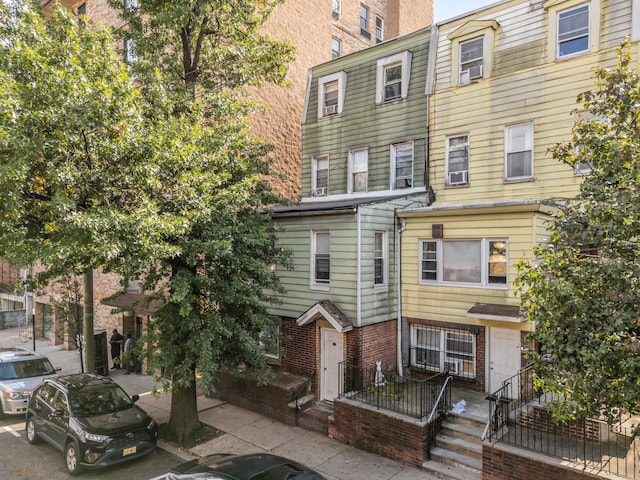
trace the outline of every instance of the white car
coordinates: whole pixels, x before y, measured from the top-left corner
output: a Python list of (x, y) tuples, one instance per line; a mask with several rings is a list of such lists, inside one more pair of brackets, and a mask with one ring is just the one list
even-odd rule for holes
[(3, 414), (24, 415), (27, 409), (28, 400), (32, 392), (43, 378), (52, 376), (61, 369), (55, 369), (47, 358), (39, 353), (18, 347), (0, 348), (0, 418)]

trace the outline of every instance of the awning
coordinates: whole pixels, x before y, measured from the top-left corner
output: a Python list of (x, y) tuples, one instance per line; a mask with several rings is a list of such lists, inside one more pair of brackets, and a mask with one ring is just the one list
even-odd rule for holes
[(467, 317), (472, 318), (497, 321), (502, 321), (516, 323), (521, 323), (526, 321), (526, 319), (521, 313), (519, 306), (496, 304), (480, 303), (476, 303), (467, 311)]
[(297, 325), (302, 326), (315, 321), (319, 318), (324, 318), (339, 332), (347, 332), (353, 329), (353, 324), (345, 314), (330, 300), (324, 300), (315, 304), (297, 319)]
[(119, 309), (152, 315), (164, 304), (164, 300), (153, 298), (151, 296), (143, 294), (127, 292), (120, 292), (107, 298), (106, 298), (101, 301), (102, 304), (118, 308)]

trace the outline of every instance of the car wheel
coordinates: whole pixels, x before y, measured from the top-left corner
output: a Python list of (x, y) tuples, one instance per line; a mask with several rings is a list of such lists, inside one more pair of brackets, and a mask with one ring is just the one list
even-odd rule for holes
[(77, 446), (75, 442), (71, 441), (67, 445), (65, 449), (65, 460), (68, 472), (72, 475), (78, 474), (80, 470), (79, 457), (79, 451)]
[(26, 428), (25, 426), (27, 441), (31, 444), (36, 444), (40, 441), (37, 433), (35, 420), (33, 416), (29, 416), (26, 421)]

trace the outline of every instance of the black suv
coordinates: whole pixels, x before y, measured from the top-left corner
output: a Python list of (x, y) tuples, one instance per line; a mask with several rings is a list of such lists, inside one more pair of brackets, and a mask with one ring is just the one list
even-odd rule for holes
[(92, 374), (74, 374), (45, 379), (34, 391), (29, 401), (26, 416), (26, 434), (28, 442), (34, 445), (41, 438), (63, 451), (69, 473), (76, 474), (83, 468), (96, 468), (123, 462), (149, 454), (155, 449), (158, 429), (156, 422), (134, 403), (139, 399), (138, 394), (131, 397), (112, 379)]

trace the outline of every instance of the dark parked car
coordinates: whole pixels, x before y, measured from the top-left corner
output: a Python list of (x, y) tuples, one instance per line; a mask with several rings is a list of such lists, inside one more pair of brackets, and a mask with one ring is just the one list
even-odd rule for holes
[(209, 479), (214, 480), (327, 480), (321, 474), (287, 458), (264, 453), (242, 455), (226, 454), (217, 454), (193, 460), (179, 465), (170, 472), (151, 480), (205, 480)]
[(155, 449), (158, 429), (156, 422), (134, 403), (139, 399), (138, 395), (128, 396), (126, 392), (110, 378), (92, 374), (74, 374), (45, 379), (34, 391), (30, 399), (26, 416), (26, 435), (29, 443), (36, 444), (41, 438), (64, 452), (68, 472), (75, 475), (83, 468), (98, 468), (134, 459), (150, 453)]
[(55, 369), (47, 358), (33, 351), (18, 347), (0, 348), (0, 418), (5, 414), (24, 415), (27, 409), (28, 400), (34, 388), (46, 377), (55, 375), (60, 369)]

